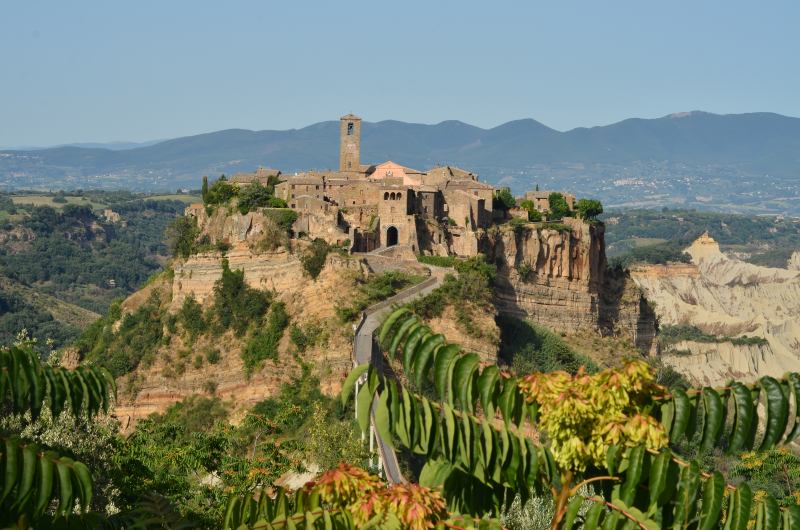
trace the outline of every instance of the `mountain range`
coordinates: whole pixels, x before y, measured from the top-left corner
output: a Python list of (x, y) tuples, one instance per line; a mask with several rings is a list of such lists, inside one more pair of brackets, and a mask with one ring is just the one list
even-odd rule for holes
[[(391, 121), (362, 123), (362, 161), (374, 163), (390, 160), (423, 170), (436, 164), (451, 164), (474, 170), (491, 182), (505, 182), (520, 190), (534, 181), (546, 184), (561, 179), (573, 184), (582, 178), (593, 185), (583, 192), (604, 195), (602, 183), (641, 179), (674, 184), (682, 178), (719, 178), (747, 183), (754, 179), (772, 178), (791, 187), (793, 182), (800, 184), (800, 119), (772, 113), (757, 113), (720, 115), (697, 111), (650, 119), (629, 119), (609, 125), (560, 132), (531, 119), (515, 120), (487, 130), (455, 120), (431, 125)], [(285, 172), (338, 167), (338, 121), (325, 121), (299, 129), (258, 131), (231, 129), (162, 141), (155, 144), (123, 149), (92, 146), (64, 146), (44, 149), (0, 151), (0, 185), (8, 188), (103, 187), (126, 187), (138, 189), (196, 188), (201, 176), (254, 170), (259, 165), (279, 168)]]

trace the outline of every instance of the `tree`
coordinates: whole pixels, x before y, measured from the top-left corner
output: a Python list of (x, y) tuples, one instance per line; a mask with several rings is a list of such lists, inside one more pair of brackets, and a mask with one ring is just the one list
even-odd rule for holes
[[(78, 507), (85, 514), (91, 504), (93, 493), (91, 473), (83, 463), (44, 449), (29, 441), (0, 431), (0, 495), (0, 527), (11, 526), (25, 528), (32, 523), (42, 527), (51, 527), (68, 519)], [(103, 368), (82, 366), (72, 370), (43, 365), (35, 351), (27, 347), (13, 347), (0, 350), (0, 409), (9, 414), (28, 414), (35, 420), (46, 407), (55, 418), (68, 409), (76, 417), (83, 415), (93, 416), (102, 411), (108, 411), (115, 389), (115, 384), (109, 372)]]
[(599, 200), (589, 199), (581, 199), (576, 203), (575, 208), (578, 213), (580, 218), (584, 220), (593, 220), (599, 215), (603, 213), (603, 208), (602, 204)]
[(504, 187), (496, 192), (494, 203), (494, 208), (499, 208), (504, 210), (508, 210), (512, 208), (516, 205), (516, 200), (508, 187)]
[[(796, 529), (800, 523), (800, 505), (781, 509), (774, 498), (764, 491), (755, 495), (748, 484), (728, 485), (720, 472), (702, 473), (699, 461), (683, 456), (681, 451), (702, 456), (718, 450), (731, 454), (757, 449), (764, 450), (792, 442), (800, 432), (800, 420), (789, 414), (791, 400), (800, 404), (800, 374), (789, 373), (781, 380), (765, 376), (750, 387), (736, 381), (721, 389), (667, 389), (656, 384), (653, 370), (642, 361), (629, 361), (620, 369), (606, 369), (594, 374), (557, 372), (514, 377), (493, 365), (483, 366), (475, 353), (468, 353), (431, 331), (409, 309), (401, 308), (386, 318), (377, 341), (402, 365), (408, 384), (388, 378), (381, 369), (365, 364), (353, 370), (343, 386), (342, 397), (345, 401), (359, 378), (365, 379), (355, 399), (361, 428), (366, 432), (372, 414), (378, 435), (389, 445), (427, 458), (419, 478), (420, 486), (440, 489), (450, 511), (479, 517), (496, 515), (517, 496), (548, 495), (554, 504), (551, 529), (641, 528), (764, 529)], [(763, 404), (766, 416), (759, 416), (755, 410)]]
[(542, 220), (542, 216), (536, 207), (535, 203), (530, 200), (523, 200), (520, 205), (520, 207), (528, 211), (528, 220), (533, 222), (537, 222)]
[(568, 204), (562, 193), (554, 192), (549, 195), (548, 199), (550, 215), (550, 220), (557, 220), (569, 215), (571, 212)]
[(195, 217), (182, 216), (175, 219), (167, 228), (165, 233), (168, 245), (173, 255), (185, 259), (195, 252), (196, 246), (196, 240), (200, 233)]
[(208, 182), (208, 178), (207, 176), (203, 176), (202, 181), (201, 195), (204, 203), (207, 203), (208, 192), (209, 190)]

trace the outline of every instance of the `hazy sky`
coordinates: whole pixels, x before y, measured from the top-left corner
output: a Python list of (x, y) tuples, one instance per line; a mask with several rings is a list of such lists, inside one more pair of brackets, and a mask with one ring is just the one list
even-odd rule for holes
[(610, 123), (629, 117), (658, 117), (672, 112), (698, 109), (721, 113), (771, 111), (800, 117), (800, 1), (631, 0), (471, 1), (422, 0), (256, 1), (84, 1), (0, 0), (0, 146), (41, 145), (80, 141), (153, 140), (228, 128), (279, 129), (300, 127), (353, 111), (369, 121), (393, 119), (431, 123), (453, 118), (488, 128), (513, 119), (531, 117), (559, 130)]

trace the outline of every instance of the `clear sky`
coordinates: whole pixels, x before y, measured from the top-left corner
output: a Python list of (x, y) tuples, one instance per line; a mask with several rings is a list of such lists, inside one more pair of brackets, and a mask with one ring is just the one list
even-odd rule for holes
[(127, 1), (1, 0), (0, 5), (0, 146), (48, 145), (66, 142), (161, 139), (228, 128), (279, 129), (300, 127), (353, 111), (369, 121), (389, 119), (433, 123), (452, 118), (488, 128), (513, 119), (531, 117), (559, 130), (610, 123), (629, 117), (656, 117), (678, 111), (703, 110), (720, 113), (771, 111), (800, 117), (800, 1), (687, 0), (565, 0), (535, 1), (465, 0), (213, 1), (143, 0)]

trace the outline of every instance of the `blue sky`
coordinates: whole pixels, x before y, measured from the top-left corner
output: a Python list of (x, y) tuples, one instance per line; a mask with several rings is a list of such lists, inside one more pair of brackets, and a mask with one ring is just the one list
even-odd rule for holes
[(635, 0), (521, 2), (449, 0), (350, 1), (79, 1), (5, 0), (0, 3), (0, 146), (57, 144), (66, 142), (159, 139), (229, 128), (276, 129), (300, 127), (353, 111), (369, 121), (388, 119), (433, 123), (452, 118), (488, 128), (513, 119), (531, 117), (559, 130), (605, 124), (629, 117), (656, 117), (674, 112), (700, 109), (720, 113), (770, 111), (800, 117), (800, 2), (793, 1)]

